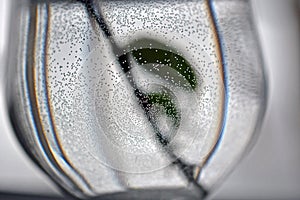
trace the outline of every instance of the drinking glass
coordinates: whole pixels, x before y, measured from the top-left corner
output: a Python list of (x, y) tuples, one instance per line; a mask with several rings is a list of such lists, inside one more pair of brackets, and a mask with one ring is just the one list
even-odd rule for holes
[(10, 39), (9, 63), (7, 70), (7, 102), (10, 118), (19, 141), (33, 161), (64, 191), (78, 198), (131, 199), (202, 199), (218, 184), (246, 152), (261, 124), (266, 102), (266, 83), (259, 44), (251, 9), (251, 2), (244, 0), (100, 0), (20, 0), (14, 2)]

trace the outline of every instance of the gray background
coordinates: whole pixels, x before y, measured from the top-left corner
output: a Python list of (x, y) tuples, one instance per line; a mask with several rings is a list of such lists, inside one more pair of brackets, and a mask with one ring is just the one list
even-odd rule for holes
[[(299, 28), (300, 22), (298, 1), (292, 0), (253, 0), (253, 6), (265, 60), (267, 73), (269, 78), (269, 102), (264, 124), (257, 142), (253, 149), (240, 163), (210, 198), (215, 199), (300, 199), (300, 84), (300, 33)], [(36, 167), (32, 163), (23, 152), (11, 130), (5, 111), (4, 100), (3, 82), (5, 77), (4, 68), (5, 70), (4, 58), (6, 57), (7, 33), (9, 23), (7, 19), (9, 3), (10, 0), (0, 0), (0, 122), (0, 192), (17, 192), (25, 194), (49, 194), (59, 195), (58, 191), (41, 171)]]

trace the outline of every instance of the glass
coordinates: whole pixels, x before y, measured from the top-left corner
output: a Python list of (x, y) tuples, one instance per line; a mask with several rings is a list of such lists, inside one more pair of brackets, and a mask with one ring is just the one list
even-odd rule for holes
[(249, 146), (254, 134), (260, 126), (264, 111), (266, 98), (265, 79), (259, 46), (251, 13), (251, 5), (249, 1), (201, 0), (153, 0), (149, 1), (93, 0), (66, 1), (54, 0), (23, 0), (15, 2), (15, 15), (12, 20), (12, 24), (8, 78), (8, 101), (10, 117), (17, 136), (26, 151), (35, 162), (64, 190), (79, 198), (101, 197), (114, 198), (155, 198), (168, 199), (177, 198), (198, 199), (204, 198), (238, 161)]

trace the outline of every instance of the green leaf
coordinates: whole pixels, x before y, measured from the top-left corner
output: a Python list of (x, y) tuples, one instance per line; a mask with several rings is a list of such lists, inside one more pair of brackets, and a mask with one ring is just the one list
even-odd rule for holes
[[(118, 61), (123, 61), (130, 57), (133, 58), (136, 63), (150, 73), (153, 73), (157, 76), (176, 85), (184, 88), (190, 90), (195, 90), (197, 86), (197, 79), (194, 71), (190, 63), (179, 53), (175, 53), (176, 51), (168, 46), (161, 43), (156, 40), (151, 39), (147, 38), (142, 38), (131, 43), (128, 47), (127, 53), (120, 56)], [(140, 104), (145, 108), (150, 108), (154, 105), (158, 105), (163, 107), (166, 115), (171, 118), (173, 122), (175, 127), (178, 128), (180, 123), (180, 113), (177, 109), (175, 99), (171, 93), (166, 90), (162, 90), (154, 92), (149, 93), (145, 93), (139, 90), (139, 88), (134, 88), (140, 91), (137, 93), (140, 100)], [(130, 62), (123, 62), (122, 68), (125, 73), (131, 69)]]
[[(192, 68), (189, 62), (184, 58), (182, 56), (175, 53), (171, 50), (165, 50), (170, 47), (168, 47), (156, 41), (149, 39), (140, 39), (132, 44), (135, 48), (139, 47), (138, 49), (134, 49), (130, 51), (130, 52), (135, 60), (139, 65), (154, 64), (158, 64), (157, 68), (164, 68), (167, 66), (173, 69), (180, 75), (186, 80), (191, 88), (195, 90), (197, 86), (197, 79), (195, 73)], [(163, 73), (157, 73), (158, 75), (163, 76)]]
[(173, 102), (173, 98), (171, 98), (169, 94), (165, 93), (151, 93), (147, 95), (149, 102), (151, 105), (155, 105), (156, 104), (161, 106), (164, 108), (166, 115), (172, 119), (173, 119), (175, 126), (177, 127), (179, 126), (180, 118), (179, 112), (178, 112), (176, 108), (176, 104)]

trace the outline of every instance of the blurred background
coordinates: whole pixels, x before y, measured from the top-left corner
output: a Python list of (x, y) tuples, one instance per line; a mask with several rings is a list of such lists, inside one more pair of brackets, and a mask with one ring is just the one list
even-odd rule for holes
[[(295, 0), (253, 0), (253, 9), (265, 61), (269, 82), (269, 95), (268, 106), (263, 126), (259, 137), (254, 147), (220, 186), (209, 198), (214, 199), (300, 199), (300, 28), (299, 2)], [(10, 0), (0, 0), (0, 116), (0, 199), (6, 199), (14, 193), (23, 194), (12, 199), (24, 199), (20, 196), (27, 194), (33, 195), (60, 196), (59, 192), (51, 182), (28, 158), (17, 142), (8, 121), (4, 104), (4, 87), (6, 50), (9, 22)]]

